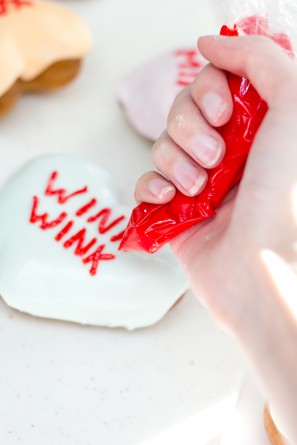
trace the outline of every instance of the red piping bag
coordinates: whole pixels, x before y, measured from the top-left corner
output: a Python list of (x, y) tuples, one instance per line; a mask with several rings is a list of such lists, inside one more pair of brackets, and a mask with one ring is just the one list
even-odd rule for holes
[[(134, 209), (118, 250), (131, 251), (144, 251), (150, 253), (156, 252), (165, 244), (182, 232), (202, 221), (215, 216), (216, 210), (221, 204), (228, 193), (241, 179), (249, 152), (258, 129), (262, 122), (268, 109), (267, 105), (248, 80), (232, 74), (228, 74), (228, 81), (233, 101), (234, 108), (232, 116), (229, 122), (218, 130), (226, 143), (226, 154), (219, 166), (208, 171), (208, 181), (206, 187), (198, 196), (188, 197), (177, 191), (174, 197), (169, 203), (160, 205), (147, 203), (142, 203)], [(292, 50), (288, 37), (282, 33), (272, 38), (288, 51)], [(255, 17), (246, 18), (240, 25), (247, 34), (252, 34), (255, 21)], [(221, 35), (232, 36), (238, 36), (237, 26), (233, 30), (224, 25), (221, 30)], [(266, 34), (267, 30), (267, 23), (263, 20), (261, 33)]]

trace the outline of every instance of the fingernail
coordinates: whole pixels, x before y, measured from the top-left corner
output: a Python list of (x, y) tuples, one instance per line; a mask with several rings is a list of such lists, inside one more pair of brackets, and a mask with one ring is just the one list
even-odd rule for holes
[(173, 174), (176, 180), (179, 184), (188, 194), (192, 196), (198, 193), (204, 184), (206, 180), (206, 173), (203, 173), (192, 165), (190, 162), (185, 161), (181, 161), (176, 163), (173, 169)]
[(212, 137), (205, 135), (200, 135), (193, 139), (192, 146), (192, 153), (199, 163), (206, 168), (210, 168), (216, 165), (217, 162), (221, 155), (222, 151), (222, 147), (219, 141), (218, 141)]
[(211, 92), (209, 92), (202, 97), (202, 101), (201, 106), (203, 112), (211, 124), (216, 124), (219, 120), (223, 114), (226, 109), (227, 105), (226, 101), (219, 95), (215, 93)]
[(163, 199), (166, 194), (172, 191), (174, 191), (174, 187), (167, 184), (166, 186), (166, 182), (158, 179), (155, 179), (151, 181), (148, 187), (148, 189), (151, 194), (159, 199)]

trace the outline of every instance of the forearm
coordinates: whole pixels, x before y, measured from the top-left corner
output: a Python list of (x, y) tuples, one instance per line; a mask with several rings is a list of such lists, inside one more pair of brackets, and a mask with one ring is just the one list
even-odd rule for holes
[[(291, 443), (297, 443), (297, 425), (296, 421), (297, 405), (297, 322), (292, 312), (285, 301), (286, 297), (276, 284), (279, 279), (286, 279), (285, 275), (279, 277), (273, 276), (273, 269), (260, 252), (250, 263), (246, 272), (247, 279), (238, 298), (245, 304), (241, 307), (244, 311), (239, 323), (232, 329), (243, 348), (265, 392), (277, 415), (278, 426)], [(257, 305), (255, 305), (255, 296), (257, 300)]]

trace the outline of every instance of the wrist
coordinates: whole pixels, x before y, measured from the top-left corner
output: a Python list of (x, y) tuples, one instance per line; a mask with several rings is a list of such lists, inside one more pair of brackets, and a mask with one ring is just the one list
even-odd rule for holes
[(209, 308), (218, 322), (222, 324), (236, 337), (240, 340), (259, 335), (258, 331), (267, 323), (267, 314), (269, 313), (272, 302), (279, 299), (274, 285), (262, 259), (261, 250), (256, 246), (250, 244), (246, 245), (234, 243), (227, 237), (220, 247), (214, 258), (211, 257), (211, 265), (214, 272), (210, 293), (212, 294), (210, 300), (215, 302)]
[[(238, 299), (242, 299), (241, 316), (230, 325), (231, 330), (241, 345), (262, 386), (264, 392), (272, 408), (274, 421), (283, 435), (287, 439), (284, 443), (295, 443), (297, 438), (297, 428), (295, 416), (297, 405), (297, 385), (296, 381), (297, 363), (296, 349), (297, 339), (297, 319), (287, 300), (288, 294), (286, 284), (290, 275), (293, 281), (294, 275), (289, 266), (280, 259), (276, 260), (276, 256), (273, 252), (249, 249), (249, 254), (245, 260), (246, 274), (249, 279), (242, 278), (242, 292), (238, 294)], [(296, 290), (292, 289), (296, 300)]]

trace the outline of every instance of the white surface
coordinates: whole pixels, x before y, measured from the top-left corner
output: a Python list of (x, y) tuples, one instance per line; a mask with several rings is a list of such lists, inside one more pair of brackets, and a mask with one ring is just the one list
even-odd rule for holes
[[(210, 407), (226, 397), (237, 388), (243, 365), (237, 349), (230, 339), (218, 330), (206, 312), (189, 293), (185, 299), (154, 327), (130, 333), (122, 330), (110, 330), (36, 319), (7, 308), (4, 303), (0, 302), (0, 443), (7, 445), (139, 445), (169, 427)], [(0, 121), (1, 182), (26, 161), (37, 155), (54, 152), (86, 153), (97, 160), (113, 174), (124, 202), (132, 204), (135, 181), (142, 172), (152, 166), (149, 157), (149, 144), (136, 135), (128, 126), (114, 99), (114, 88), (119, 79), (132, 68), (162, 52), (181, 45), (192, 45), (198, 34), (214, 31), (208, 10), (203, 0), (75, 0), (64, 2), (79, 11), (89, 23), (94, 36), (94, 47), (85, 64), (82, 74), (74, 84), (57, 93), (24, 97), (10, 115)], [(196, 445), (202, 445), (198, 436)]]
[(141, 445), (178, 445), (182, 444), (191, 445), (203, 444), (210, 445), (220, 445), (222, 434), (224, 434), (225, 429), (236, 400), (236, 395), (231, 395), (206, 409), (164, 431), (160, 434), (142, 443)]
[(231, 414), (224, 433), (224, 437), (220, 444), (221, 445), (249, 445), (253, 444), (270, 445), (270, 444), (264, 425), (264, 407), (266, 403), (266, 400), (252, 375), (247, 374), (244, 379), (240, 389), (236, 406), (234, 410)]
[(204, 410), (164, 431), (160, 434), (145, 442), (140, 445), (178, 445), (182, 444), (191, 445), (203, 444), (208, 445), (249, 445), (253, 444), (270, 445), (269, 439), (264, 426), (264, 408), (266, 401), (261, 392), (252, 375), (247, 373), (239, 390), (238, 394), (235, 393)]

